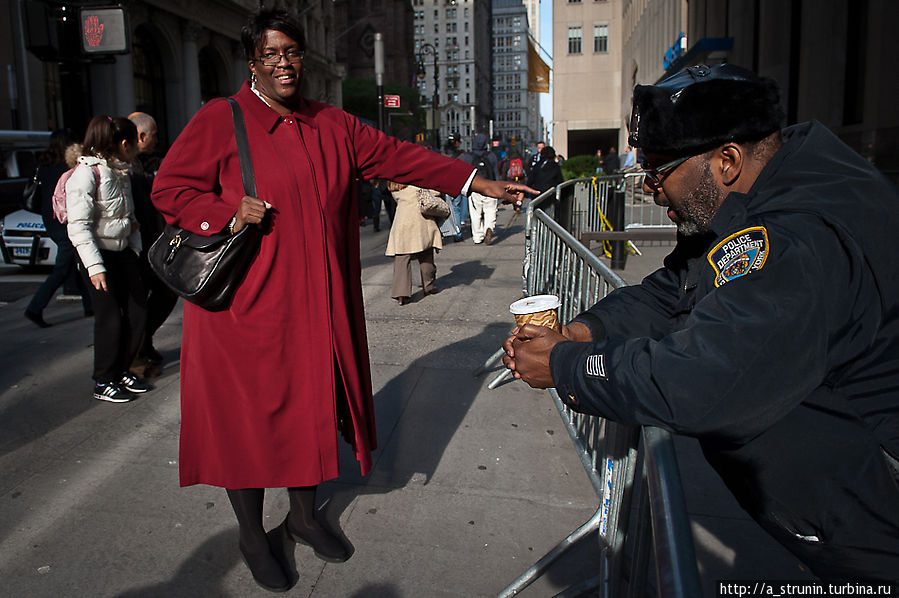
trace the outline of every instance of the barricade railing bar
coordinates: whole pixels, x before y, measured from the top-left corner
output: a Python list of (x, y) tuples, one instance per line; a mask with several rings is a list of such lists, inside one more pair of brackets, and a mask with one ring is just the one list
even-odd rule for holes
[[(593, 593), (605, 598), (642, 598), (651, 592), (663, 598), (691, 598), (702, 595), (689, 521), (671, 434), (658, 428), (628, 426), (574, 411), (565, 405), (554, 388), (549, 392), (600, 502), (594, 514), (497, 595), (502, 598), (516, 595), (537, 579), (567, 550), (588, 535), (597, 534), (600, 552), (596, 575), (556, 596), (571, 597)], [(523, 262), (523, 295), (554, 294), (561, 299), (560, 321), (568, 321), (626, 282), (580, 243), (563, 223), (590, 223), (586, 214), (572, 218), (581, 202), (601, 202), (603, 195), (625, 184), (626, 177), (618, 176), (595, 182), (592, 178), (569, 181), (533, 199), (526, 212), (525, 256)], [(502, 357), (501, 348), (475, 374), (479, 375)], [(505, 371), (487, 386), (492, 389), (508, 377)], [(650, 562), (655, 562), (655, 576), (650, 571)]]

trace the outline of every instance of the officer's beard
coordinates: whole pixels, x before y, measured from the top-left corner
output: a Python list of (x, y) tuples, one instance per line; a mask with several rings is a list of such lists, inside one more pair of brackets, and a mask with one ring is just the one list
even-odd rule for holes
[(711, 223), (725, 195), (724, 191), (720, 189), (715, 183), (709, 160), (704, 160), (700, 169), (700, 180), (696, 187), (686, 195), (681, 205), (674, 209), (678, 218), (677, 229), (681, 235), (688, 236), (704, 234), (711, 230)]

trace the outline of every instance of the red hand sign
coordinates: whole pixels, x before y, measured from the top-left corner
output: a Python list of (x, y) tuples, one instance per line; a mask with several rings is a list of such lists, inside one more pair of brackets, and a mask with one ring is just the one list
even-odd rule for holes
[(84, 22), (84, 30), (85, 38), (89, 46), (94, 47), (98, 46), (102, 40), (104, 25), (99, 20), (98, 16), (89, 16)]

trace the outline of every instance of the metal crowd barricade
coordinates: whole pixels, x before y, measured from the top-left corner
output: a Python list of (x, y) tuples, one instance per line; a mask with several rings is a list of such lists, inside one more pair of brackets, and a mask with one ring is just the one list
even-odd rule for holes
[[(549, 391), (600, 501), (596, 513), (498, 594), (500, 598), (515, 596), (540, 577), (564, 552), (584, 538), (596, 532), (601, 555), (595, 576), (559, 594), (557, 598), (578, 596), (597, 591), (602, 598), (643, 597), (651, 590), (662, 598), (690, 598), (702, 595), (691, 531), (671, 435), (658, 428), (628, 426), (573, 411), (564, 404), (554, 388)], [(614, 185), (621, 185), (625, 177), (608, 177), (597, 186), (592, 179), (570, 181), (540, 195), (528, 206), (526, 222), (526, 250), (523, 266), (524, 296), (548, 293), (561, 297), (560, 320), (567, 321), (625, 282), (578, 241), (573, 235), (547, 214), (547, 210), (577, 227), (590, 220), (579, 212), (580, 202), (602, 202), (602, 194)], [(482, 373), (504, 354), (501, 348), (475, 375)], [(503, 380), (502, 375), (490, 383), (490, 389)], [(655, 563), (655, 578), (649, 573), (651, 561)]]

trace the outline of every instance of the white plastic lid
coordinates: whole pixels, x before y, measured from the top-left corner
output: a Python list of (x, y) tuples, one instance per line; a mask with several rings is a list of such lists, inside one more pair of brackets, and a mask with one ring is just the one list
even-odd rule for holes
[(559, 297), (552, 295), (535, 295), (516, 301), (510, 305), (510, 312), (516, 315), (529, 314), (558, 308), (561, 304)]

